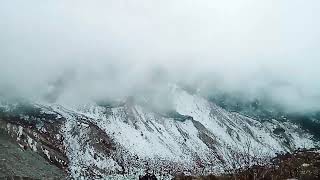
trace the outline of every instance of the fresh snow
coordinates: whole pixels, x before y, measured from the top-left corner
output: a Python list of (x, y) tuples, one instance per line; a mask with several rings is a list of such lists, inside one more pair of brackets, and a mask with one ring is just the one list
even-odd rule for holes
[[(229, 112), (200, 96), (190, 94), (175, 86), (171, 93), (175, 111), (182, 115), (192, 116), (193, 120), (178, 121), (161, 115), (139, 104), (129, 103), (116, 107), (103, 107), (92, 104), (74, 107), (46, 104), (41, 105), (65, 118), (65, 122), (60, 134), (64, 137), (64, 145), (66, 149), (66, 154), (70, 162), (69, 167), (72, 178), (85, 178), (86, 170), (89, 166), (94, 173), (104, 177), (120, 177), (113, 175), (125, 168), (133, 174), (143, 174), (147, 167), (151, 167), (154, 172), (161, 173), (161, 167), (177, 168), (181, 171), (190, 172), (196, 168), (206, 167), (205, 171), (193, 172), (194, 173), (220, 173), (226, 168), (232, 168), (230, 164), (235, 161), (233, 151), (255, 157), (273, 157), (275, 153), (305, 147), (310, 148), (315, 146), (311, 135), (301, 130), (298, 126), (288, 122), (269, 121), (263, 123), (251, 118), (235, 113)], [(108, 135), (114, 143), (117, 151), (107, 155), (97, 151), (88, 141), (92, 140), (87, 134), (91, 127), (93, 123)], [(285, 131), (286, 138), (290, 141), (289, 145), (283, 142), (283, 137), (274, 134), (273, 130), (277, 127), (282, 127)], [(120, 159), (124, 159), (127, 164), (119, 164)], [(86, 121), (79, 121), (77, 117), (83, 117)], [(146, 167), (145, 162), (149, 162)]]

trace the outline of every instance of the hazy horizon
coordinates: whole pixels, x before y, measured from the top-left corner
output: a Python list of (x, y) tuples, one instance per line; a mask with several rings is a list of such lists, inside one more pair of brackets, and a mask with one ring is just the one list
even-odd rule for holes
[(162, 94), (167, 83), (179, 83), (198, 88), (205, 94), (214, 94), (218, 91), (233, 94), (238, 94), (247, 99), (267, 97), (276, 103), (293, 111), (320, 111), (320, 72), (318, 68), (320, 64), (320, 20), (320, 2), (315, 0), (300, 1), (296, 0), (269, 1), (239, 0), (216, 1), (208, 0), (193, 1), (189, 0), (168, 0), (160, 1), (150, 0), (128, 1), (124, 0), (92, 1), (35, 1), (5, 0), (0, 3), (0, 92), (4, 95), (20, 96), (33, 99), (42, 99), (54, 88), (59, 87), (53, 100), (77, 103), (82, 100), (94, 99), (117, 98), (147, 91), (156, 94)]

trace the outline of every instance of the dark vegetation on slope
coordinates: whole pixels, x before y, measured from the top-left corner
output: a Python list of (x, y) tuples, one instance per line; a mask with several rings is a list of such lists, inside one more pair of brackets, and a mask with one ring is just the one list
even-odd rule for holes
[(315, 149), (309, 150), (298, 150), (291, 154), (288, 153), (284, 154), (279, 154), (271, 160), (269, 164), (262, 166), (254, 166), (244, 170), (238, 170), (233, 174), (224, 175), (218, 176), (211, 175), (207, 176), (199, 176), (199, 177), (179, 175), (174, 178), (174, 180), (279, 180), (288, 179), (311, 180), (315, 180), (320, 179), (320, 151)]

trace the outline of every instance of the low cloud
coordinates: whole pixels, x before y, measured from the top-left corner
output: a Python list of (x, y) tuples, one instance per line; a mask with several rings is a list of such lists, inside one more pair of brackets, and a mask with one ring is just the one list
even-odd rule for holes
[(320, 5), (318, 1), (312, 0), (305, 2), (285, 0), (281, 1), (271, 0), (265, 1), (243, 0), (212, 1), (206, 0), (197, 1), (191, 0), (166, 0), (162, 1), (148, 0), (130, 1), (122, 0), (100, 1), (33, 1), (5, 0), (0, 2), (0, 94), (38, 99), (46, 98), (52, 101), (65, 101), (72, 102), (129, 96), (139, 93), (151, 93), (164, 94), (166, 83), (179, 83), (198, 88), (205, 94), (213, 94), (218, 91), (240, 95), (248, 99), (268, 97), (274, 102), (294, 111), (303, 111), (320, 110), (320, 72), (318, 68), (320, 64), (320, 24), (318, 20), (320, 12), (316, 11)]

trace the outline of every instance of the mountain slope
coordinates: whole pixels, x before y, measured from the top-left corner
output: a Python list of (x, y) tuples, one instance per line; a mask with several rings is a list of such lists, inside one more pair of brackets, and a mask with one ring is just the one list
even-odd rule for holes
[[(276, 155), (275, 153), (283, 151), (289, 152), (299, 148), (311, 148), (318, 144), (313, 137), (293, 123), (274, 120), (261, 122), (234, 112), (230, 112), (207, 100), (197, 95), (193, 95), (177, 87), (173, 87), (170, 96), (173, 102), (173, 109), (168, 112), (157, 111), (143, 104), (130, 99), (124, 102), (111, 105), (105, 105), (89, 104), (73, 107), (64, 106), (56, 104), (32, 103), (28, 105), (32, 110), (26, 111), (17, 110), (17, 106), (3, 105), (1, 119), (3, 123), (3, 128), (20, 143), (30, 147), (61, 168), (67, 170), (72, 177), (97, 178), (113, 177), (118, 178), (135, 178), (147, 171), (155, 173), (159, 176), (166, 177), (183, 172), (193, 174), (219, 173), (261, 162)], [(20, 138), (23, 134), (27, 138)]]
[(25, 178), (34, 179), (62, 179), (66, 177), (66, 174), (62, 170), (51, 164), (35, 152), (21, 148), (4, 132), (0, 129), (0, 179), (21, 179)]

